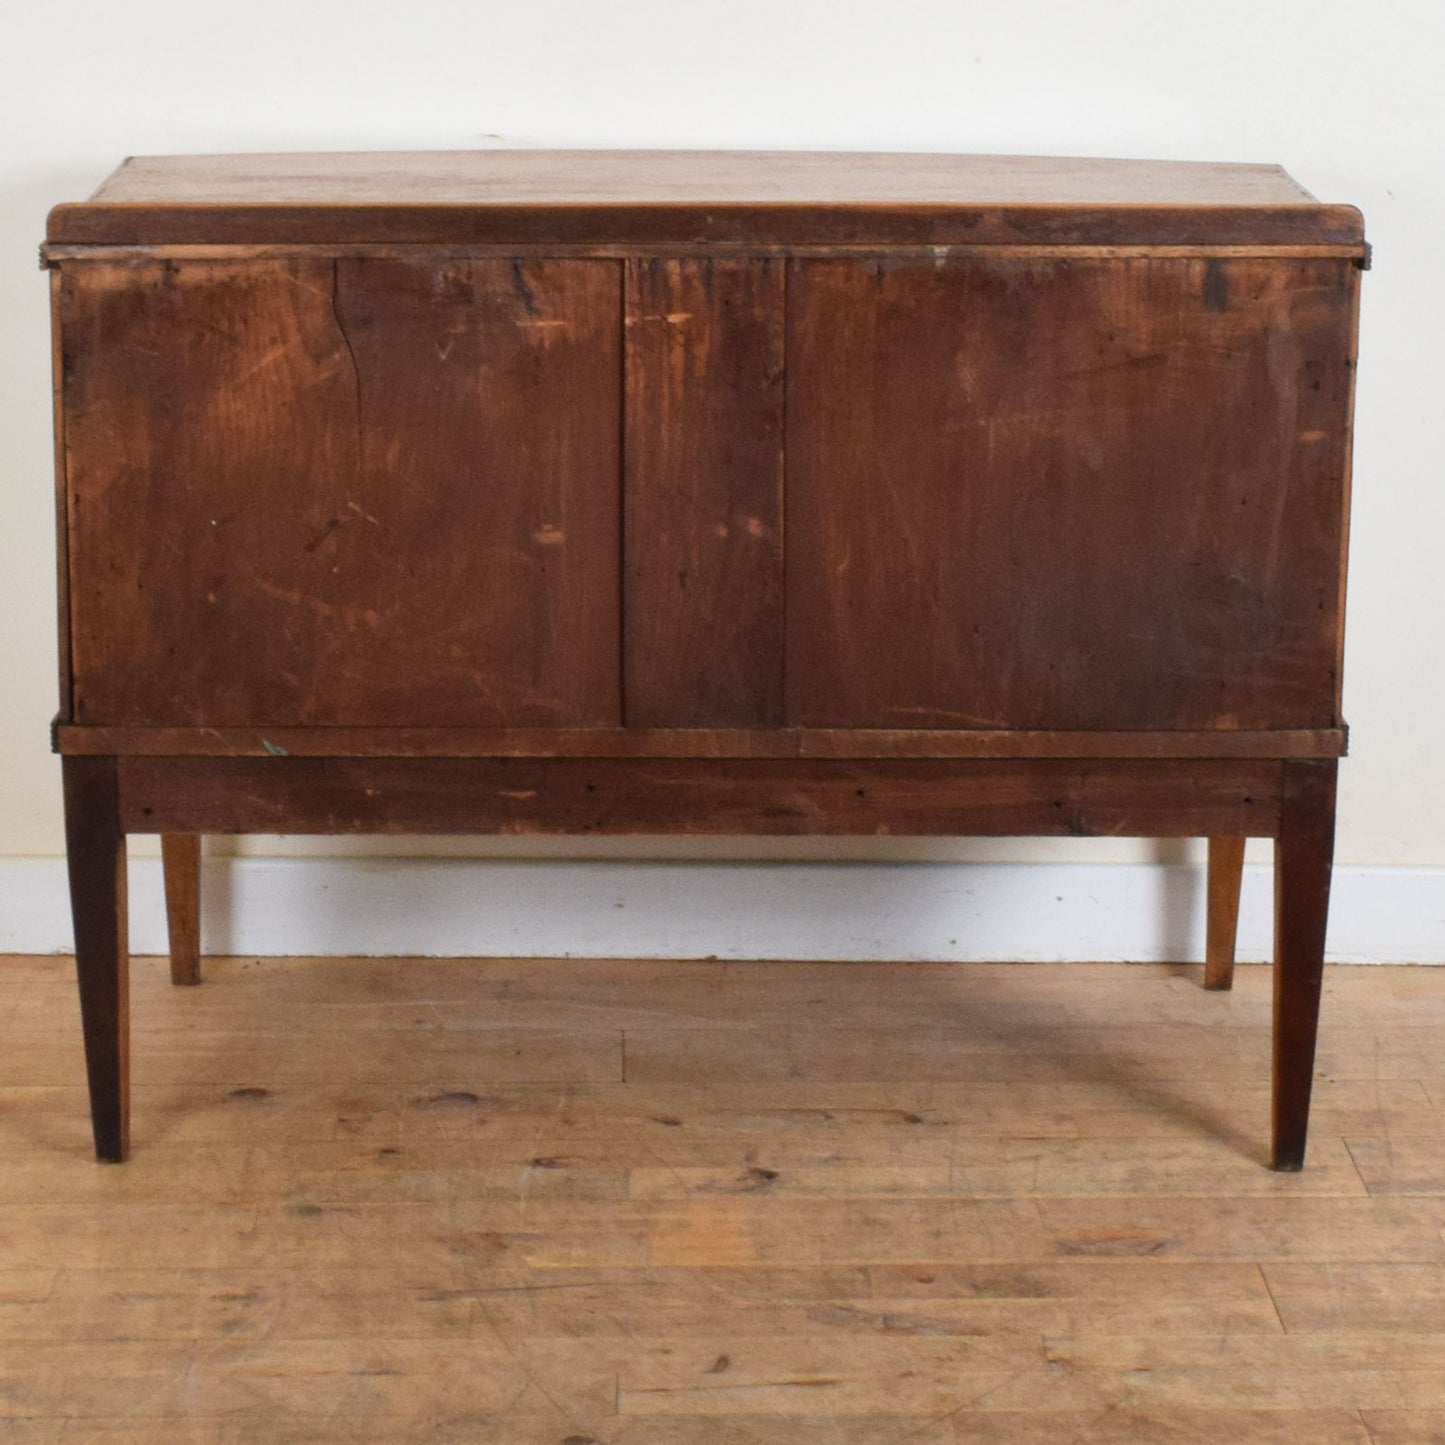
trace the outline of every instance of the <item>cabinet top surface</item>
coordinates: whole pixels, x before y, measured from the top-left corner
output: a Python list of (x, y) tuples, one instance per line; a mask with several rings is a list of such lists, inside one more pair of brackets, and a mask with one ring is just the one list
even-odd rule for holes
[(1321, 205), (1277, 166), (1190, 162), (872, 153), (485, 150), (471, 151), (138, 157), (127, 160), (87, 202), (59, 206), (50, 214), (48, 241), (60, 245), (520, 243), (968, 244), (1359, 245), (1362, 235), (1359, 213), (1350, 207)]

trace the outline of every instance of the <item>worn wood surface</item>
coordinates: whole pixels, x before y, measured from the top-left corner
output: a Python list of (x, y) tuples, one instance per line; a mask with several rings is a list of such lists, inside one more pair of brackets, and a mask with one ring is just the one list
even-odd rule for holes
[(93, 194), (96, 202), (223, 204), (232, 202), (373, 204), (404, 200), (426, 203), (522, 203), (557, 206), (578, 202), (671, 205), (687, 202), (789, 200), (822, 204), (852, 199), (877, 203), (950, 203), (1268, 205), (1309, 204), (1315, 198), (1275, 165), (914, 153), (675, 150), (539, 150), (495, 148), (433, 152), (274, 153), (267, 155), (131, 156)]
[[(137, 1124), (132, 1162), (119, 1172), (92, 1165), (67, 960), (0, 959), (0, 1241), (0, 1437), (21, 1442), (481, 1441), (496, 1445), (733, 1445), (781, 1438), (807, 1445), (1167, 1441), (1417, 1445), (1432, 1438), (1445, 1411), (1445, 977), (1438, 969), (1328, 968), (1311, 1152), (1300, 1175), (1259, 1168), (1268, 1105), (1270, 970), (1245, 964), (1232, 994), (1203, 994), (1196, 967), (217, 959), (202, 990), (172, 990), (164, 960), (136, 960)], [(698, 1059), (720, 1060), (717, 1076), (699, 1081)]]
[(1246, 840), (1238, 837), (1211, 837), (1208, 844), (1205, 988), (1228, 989), (1232, 984), (1235, 961), (1238, 918)]
[(1258, 835), (1281, 834), (1276, 1163), (1293, 1168), (1302, 1154), (1328, 878), (1326, 777), (1344, 744), (1339, 695), (1350, 406), (1361, 233), (1357, 211), (1318, 204), (1275, 168), (1003, 159), (490, 153), (403, 157), (167, 159), (132, 162), (96, 200), (54, 212), (46, 261), (57, 265), (66, 684), (57, 736), (72, 779), (76, 906), (100, 1152), (122, 1153), (123, 921), (116, 895), (117, 826), (161, 833), (419, 831)]
[(1275, 166), (1020, 157), (822, 153), (667, 152), (489, 150), (468, 152), (132, 158), (90, 200), (52, 210), (47, 235), (55, 243), (295, 242), (712, 242), (970, 242), (1218, 244), (1362, 244), (1361, 216), (1349, 206), (1321, 205)]
[(1263, 760), (990, 762), (973, 760), (838, 761), (769, 759), (442, 759), (170, 758), (128, 757), (119, 760), (121, 818), (127, 831), (218, 833), (475, 832), (484, 833), (1036, 835), (1203, 836), (1219, 833), (1273, 837), (1279, 818), (1281, 763)]
[(54, 244), (120, 246), (373, 244), (391, 246), (490, 244), (513, 248), (676, 246), (733, 247), (820, 245), (844, 247), (990, 245), (1023, 245), (1131, 246), (1145, 244), (1213, 250), (1240, 247), (1290, 255), (1321, 250), (1360, 266), (1368, 260), (1360, 213), (1350, 206), (1259, 206), (1007, 204), (980, 205), (853, 203), (719, 203), (674, 205), (395, 204), (314, 206), (305, 204), (163, 205), (92, 203), (57, 207), (50, 212), (48, 235)]
[(97, 1158), (111, 1163), (124, 1160), (128, 1148), (130, 1071), (128, 907), (126, 842), (119, 818), (117, 770), (113, 758), (67, 758), (62, 762), (68, 866), (76, 961), (94, 1146)]
[(931, 263), (941, 258), (1089, 260), (1164, 259), (1227, 260), (1343, 259), (1368, 269), (1359, 245), (1154, 245), (1141, 241), (1104, 244), (947, 243), (934, 245), (851, 242), (759, 242), (743, 244), (708, 243), (694, 240), (667, 243), (625, 242), (508, 243), (492, 242), (357, 242), (106, 244), (43, 243), (39, 252), (42, 268), (54, 270), (65, 264), (152, 261), (212, 261), (229, 262), (355, 259), (417, 260), (527, 259), (656, 260), (774, 260), (807, 257), (869, 260), (910, 258)]
[(197, 985), (200, 981), (201, 837), (194, 833), (167, 833), (162, 836), (162, 856), (172, 982), (177, 985)]
[(57, 270), (50, 277), (51, 372), (56, 538), (57, 611), (57, 642), (59, 717), (67, 719), (72, 716), (71, 687), (71, 635), (69, 581), (69, 528), (68, 524), (66, 427), (64, 358), (62, 350), (61, 309), (62, 282)]
[(789, 268), (787, 720), (800, 726), (1081, 728), (1328, 727), (1338, 723), (1340, 587), (1356, 271), (1341, 262), (1007, 262), (942, 264), (794, 261)]
[(477, 262), (439, 264), (371, 261), (85, 268), (62, 276), (75, 721), (135, 725), (619, 724), (618, 512), (620, 470), (620, 266), (607, 262)]
[(775, 726), (783, 722), (784, 262), (707, 260), (636, 260), (627, 267), (625, 538), (624, 551), (625, 718), (628, 724), (648, 727)]
[(607, 757), (750, 758), (950, 758), (1023, 759), (1034, 758), (1165, 759), (1339, 757), (1345, 752), (1345, 730), (1231, 730), (1146, 732), (993, 730), (732, 728), (446, 729), (407, 728), (116, 728), (60, 724), (55, 731), (58, 752), (72, 755), (394, 757)]
[(1314, 1069), (1334, 844), (1337, 764), (1319, 761), (1295, 761), (1284, 764), (1283, 793), (1275, 869), (1275, 976), (1273, 1160), (1276, 1169), (1299, 1170), (1303, 1160)]

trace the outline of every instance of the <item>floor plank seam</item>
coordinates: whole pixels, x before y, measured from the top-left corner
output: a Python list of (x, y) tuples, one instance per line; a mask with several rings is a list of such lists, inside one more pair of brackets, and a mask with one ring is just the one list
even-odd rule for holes
[(1269, 1279), (1268, 1272), (1262, 1262), (1255, 1262), (1255, 1267), (1258, 1271), (1278, 1323), (1281, 1334), (1288, 1335), (1290, 1332), (1286, 1324), (1272, 1285)]
[(1342, 1137), (1340, 1141), (1367, 1196), (1372, 1197), (1378, 1197), (1360, 1164), (1356, 1151), (1351, 1145), (1348, 1139)]

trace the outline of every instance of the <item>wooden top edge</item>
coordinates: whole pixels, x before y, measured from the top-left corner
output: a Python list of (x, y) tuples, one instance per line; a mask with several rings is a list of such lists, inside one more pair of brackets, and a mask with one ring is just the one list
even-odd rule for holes
[(1232, 246), (1282, 247), (1337, 244), (1364, 251), (1364, 219), (1356, 207), (1302, 203), (1282, 206), (1113, 204), (1105, 205), (1023, 204), (1000, 206), (924, 203), (732, 203), (701, 206), (656, 203), (404, 204), (191, 203), (184, 205), (85, 202), (57, 205), (47, 217), (47, 243), (75, 245), (251, 244), (483, 244), (702, 245), (715, 244)]
[(38, 252), (42, 270), (78, 264), (130, 265), (216, 262), (222, 264), (385, 259), (433, 266), (484, 258), (559, 260), (729, 259), (736, 260), (856, 260), (937, 265), (966, 260), (1081, 261), (1191, 260), (1341, 260), (1369, 268), (1369, 246), (1359, 243), (1240, 245), (954, 243), (923, 245), (901, 243), (794, 243), (785, 245), (757, 242), (696, 244), (635, 242), (623, 245), (599, 243), (224, 243), (78, 244), (43, 242)]
[(1359, 211), (1318, 203), (1277, 165), (926, 154), (663, 151), (492, 151), (132, 157), (85, 202), (63, 204), (50, 213), (48, 240), (68, 244), (264, 243), (667, 242), (779, 241), (1072, 243), (1291, 244), (1362, 241)]
[(241, 203), (270, 199), (326, 203), (362, 201), (659, 201), (683, 203), (945, 200), (981, 203), (1025, 202), (1282, 203), (1315, 199), (1278, 165), (1265, 163), (919, 152), (666, 149), (569, 149), (492, 148), (397, 152), (287, 152), (129, 157), (92, 195), (95, 201), (205, 201)]

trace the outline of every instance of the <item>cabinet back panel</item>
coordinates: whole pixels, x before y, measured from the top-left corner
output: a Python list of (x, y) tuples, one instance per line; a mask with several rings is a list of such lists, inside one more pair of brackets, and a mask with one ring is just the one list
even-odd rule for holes
[(783, 355), (785, 263), (779, 260), (640, 259), (627, 265), (625, 551), (625, 711), (629, 725), (774, 727), (783, 721)]
[(786, 698), (788, 722), (801, 726), (1073, 729), (1322, 728), (1335, 724), (1356, 267), (1334, 259), (914, 259), (791, 261), (788, 282)]
[(618, 531), (621, 387), (621, 267), (619, 262), (421, 258), (91, 263), (66, 270), (61, 288), (75, 721), (137, 725), (615, 725), (620, 721)]

